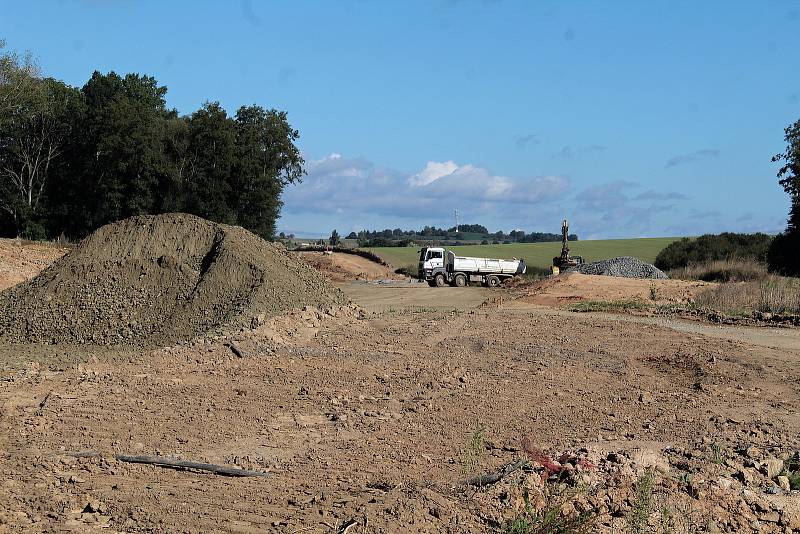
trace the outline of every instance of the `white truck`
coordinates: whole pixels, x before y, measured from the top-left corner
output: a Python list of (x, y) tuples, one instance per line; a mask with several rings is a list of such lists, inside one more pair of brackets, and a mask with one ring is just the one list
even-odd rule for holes
[(479, 282), (486, 287), (497, 287), (504, 279), (525, 273), (526, 265), (524, 259), (499, 259), (457, 256), (453, 251), (438, 247), (426, 247), (421, 249), (418, 268), (420, 281), (425, 281), (432, 287), (442, 287), (448, 284), (452, 286), (461, 287), (467, 286), (471, 282)]

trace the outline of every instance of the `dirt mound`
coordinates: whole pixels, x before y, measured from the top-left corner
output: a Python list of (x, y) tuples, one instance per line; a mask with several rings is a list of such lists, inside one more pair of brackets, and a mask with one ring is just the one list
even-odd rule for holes
[(347, 298), (319, 274), (279, 246), (272, 244), (241, 228), (213, 223), (185, 213), (135, 217), (102, 227), (37, 277), (0, 294), (0, 337), (10, 341), (26, 341), (119, 344), (165, 343), (190, 338), (213, 330), (252, 326), (269, 316), (306, 305), (321, 307), (342, 304)]
[(321, 252), (304, 252), (298, 252), (300, 257), (331, 280), (338, 282), (361, 280), (373, 281), (378, 280), (402, 280), (408, 278), (397, 274), (390, 268), (368, 259), (357, 255), (338, 252), (327, 253)]

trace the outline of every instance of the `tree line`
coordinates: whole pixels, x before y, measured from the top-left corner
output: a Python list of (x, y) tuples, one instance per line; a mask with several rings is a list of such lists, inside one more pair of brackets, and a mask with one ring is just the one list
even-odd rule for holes
[(131, 216), (181, 211), (216, 221), (243, 226), (263, 237), (272, 239), (282, 203), (280, 199), (284, 186), (299, 181), (304, 173), (304, 161), (295, 143), (300, 134), (289, 125), (286, 112), (254, 105), (240, 107), (232, 116), (217, 102), (208, 102), (189, 115), (181, 115), (166, 105), (167, 88), (147, 75), (94, 72), (81, 89), (42, 75), (31, 57), (6, 50), (0, 40), (0, 235), (37, 239), (63, 236), (78, 238), (107, 223)]
[[(440, 228), (433, 226), (425, 226), (420, 230), (404, 230), (399, 228), (379, 230), (363, 230), (358, 232), (352, 231), (345, 238), (373, 243), (379, 242), (384, 244), (380, 245), (372, 244), (368, 246), (391, 246), (392, 242), (404, 243), (415, 241), (454, 239), (463, 239), (467, 238), (490, 241), (501, 243), (510, 243), (514, 242), (523, 243), (561, 241), (561, 234), (541, 232), (533, 232), (527, 233), (523, 230), (513, 230), (507, 233), (501, 230), (491, 234), (485, 226), (478, 224), (458, 225), (458, 233), (455, 226), (448, 229)], [(575, 234), (569, 234), (570, 241), (577, 241), (579, 237)]]

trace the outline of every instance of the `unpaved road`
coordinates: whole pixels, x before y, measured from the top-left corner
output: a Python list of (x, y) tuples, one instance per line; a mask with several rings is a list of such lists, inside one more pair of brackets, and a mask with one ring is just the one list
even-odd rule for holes
[[(730, 336), (711, 335), (716, 329), (621, 316), (577, 314), (541, 308), (505, 309), (480, 304), (502, 293), (478, 288), (385, 287), (361, 283), (344, 289), (372, 314), (308, 312), (288, 318), (282, 327), (242, 333), (234, 341), (244, 357), (234, 355), (224, 340), (204, 340), (145, 353), (112, 354), (102, 350), (90, 351), (81, 365), (52, 365), (47, 356), (70, 348), (5, 347), (41, 361), (4, 372), (0, 390), (0, 468), (6, 480), (0, 488), (0, 531), (85, 531), (106, 526), (105, 532), (334, 532), (355, 520), (350, 532), (496, 532), (521, 509), (521, 487), (537, 484), (537, 472), (479, 491), (458, 489), (456, 482), (464, 477), (464, 453), (477, 428), (486, 429), (478, 470), (493, 470), (519, 456), (524, 436), (543, 449), (637, 450), (631, 457), (653, 457), (659, 466), (665, 445), (677, 450), (656, 482), (657, 491), (690, 504), (698, 522), (734, 532), (758, 524), (757, 531), (784, 532), (784, 526), (766, 520), (742, 501), (743, 487), (733, 475), (742, 464), (735, 451), (751, 445), (771, 457), (800, 449), (800, 346), (784, 340), (796, 338), (768, 331), (751, 339), (736, 328)], [(271, 478), (235, 479), (117, 462), (114, 453), (158, 454), (269, 471)], [(631, 491), (642, 466), (624, 467), (609, 472), (597, 497), (604, 510), (597, 531), (625, 531)], [(776, 521), (793, 522), (793, 497), (764, 495), (760, 481), (750, 489), (781, 508)], [(102, 457), (74, 459), (67, 451), (99, 451)], [(710, 461), (715, 451), (732, 461), (732, 467)]]

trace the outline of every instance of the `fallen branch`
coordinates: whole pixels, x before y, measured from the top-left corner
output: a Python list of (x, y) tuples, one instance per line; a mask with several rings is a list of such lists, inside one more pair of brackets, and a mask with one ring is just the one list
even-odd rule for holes
[(517, 470), (522, 467), (523, 463), (518, 461), (508, 464), (498, 471), (486, 474), (474, 476), (461, 482), (461, 485), (483, 486), (496, 483)]
[[(154, 456), (142, 456), (118, 454), (115, 459), (122, 462), (144, 464), (170, 468), (183, 469), (193, 469), (211, 472), (218, 475), (234, 477), (267, 477), (271, 476), (269, 473), (258, 471), (233, 468), (216, 464), (173, 459), (169, 458)], [(81, 451), (67, 454), (76, 458), (83, 458), (100, 457), (101, 453), (94, 451)]]
[(118, 461), (143, 464), (154, 465), (161, 467), (192, 469), (207, 471), (219, 475), (235, 477), (268, 477), (271, 475), (265, 472), (233, 468), (214, 464), (182, 460), (176, 460), (163, 457), (151, 456), (120, 455), (114, 456)]
[(225, 347), (226, 345), (231, 351), (231, 352), (239, 358), (243, 358), (243, 354), (241, 350), (234, 342), (228, 342), (230, 343), (225, 343)]

